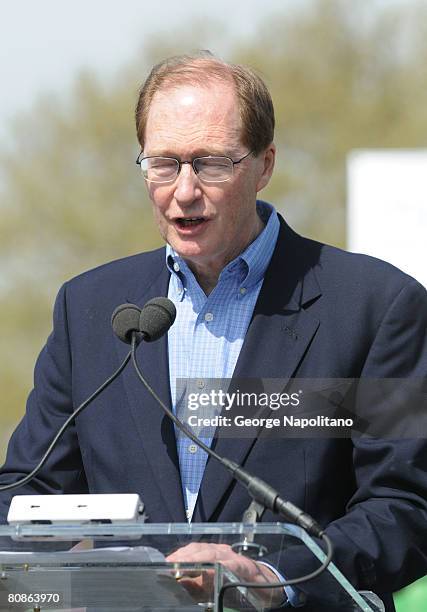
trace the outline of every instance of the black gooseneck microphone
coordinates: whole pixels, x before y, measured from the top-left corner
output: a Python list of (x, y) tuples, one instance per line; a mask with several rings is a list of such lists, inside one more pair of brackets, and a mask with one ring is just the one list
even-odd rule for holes
[[(226, 469), (232, 473), (233, 477), (245, 487), (252, 498), (261, 505), (282, 516), (287, 520), (298, 525), (315, 537), (322, 537), (323, 530), (312, 517), (290, 502), (282, 498), (276, 490), (260, 478), (252, 475), (237, 463), (225, 457), (219, 455), (195, 436), (191, 430), (186, 427), (162, 401), (145, 379), (138, 365), (135, 352), (136, 344), (136, 335), (133, 331), (133, 335), (131, 354), (134, 367), (139, 378), (149, 392), (159, 404), (166, 414), (181, 431), (199, 447), (216, 460), (220, 462)], [(140, 322), (140, 330), (150, 319), (150, 310), (145, 308), (141, 311)], [(175, 311), (173, 303), (167, 300), (171, 305)]]
[[(160, 297), (149, 301), (142, 309), (135, 305), (128, 303), (120, 305), (114, 311), (111, 318), (113, 330), (117, 337), (124, 342), (130, 344), (133, 340), (135, 345), (142, 340), (153, 341), (159, 338), (167, 331), (174, 321), (176, 312), (173, 304), (168, 300), (172, 306), (173, 310), (165, 302), (166, 298)], [(57, 443), (73, 420), (101, 393), (120, 375), (130, 360), (133, 351), (129, 351), (124, 360), (116, 371), (88, 398), (70, 415), (58, 431), (39, 463), (29, 474), (17, 481), (0, 486), (0, 491), (10, 490), (27, 484), (42, 469)], [(144, 328), (140, 330), (140, 317), (144, 310)]]
[[(282, 498), (276, 490), (263, 480), (252, 475), (237, 463), (219, 455), (209, 447), (199, 440), (164, 404), (144, 378), (137, 362), (135, 351), (135, 344), (131, 339), (132, 346), (131, 353), (132, 361), (138, 376), (148, 390), (179, 429), (200, 447), (232, 473), (233, 477), (246, 487), (250, 496), (261, 505), (282, 516), (287, 520), (294, 522), (315, 537), (323, 536), (323, 530), (312, 517), (290, 502)], [(156, 298), (146, 303), (140, 314), (138, 327), (132, 320), (133, 326), (130, 332), (131, 338), (135, 336), (137, 326), (145, 341), (152, 341), (160, 337), (174, 322), (176, 315), (176, 310), (172, 301), (167, 298)], [(128, 343), (129, 331), (125, 336)]]

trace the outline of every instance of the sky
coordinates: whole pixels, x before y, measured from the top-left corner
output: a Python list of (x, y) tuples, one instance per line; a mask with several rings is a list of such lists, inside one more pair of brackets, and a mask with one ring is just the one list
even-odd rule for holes
[[(132, 58), (150, 37), (159, 36), (171, 41), (176, 30), (198, 18), (208, 23), (217, 20), (227, 25), (225, 37), (249, 37), (254, 34), (260, 21), (275, 11), (292, 11), (295, 7), (295, 0), (247, 0), (243, 1), (217, 0), (211, 3), (199, 0), (163, 0), (159, 2), (146, 2), (139, 0), (78, 0), (71, 2), (63, 0), (22, 0), (18, 2), (7, 0), (1, 6), (0, 33), (0, 73), (2, 85), (0, 99), (0, 135), (5, 128), (9, 119), (15, 114), (30, 107), (40, 93), (63, 90), (81, 68), (90, 68), (100, 75), (112, 74)], [(305, 3), (299, 0), (298, 7)]]
[[(2, 0), (0, 17), (0, 137), (6, 137), (8, 124), (13, 115), (31, 107), (39, 94), (64, 91), (81, 68), (91, 68), (99, 76), (112, 74), (132, 59), (148, 40), (156, 35), (172, 42), (176, 31), (181, 27), (198, 19), (209, 24), (215, 21), (224, 23), (226, 28), (221, 44), (226, 45), (236, 38), (254, 36), (260, 23), (274, 13), (291, 13), (311, 4), (310, 0), (214, 0), (210, 2), (201, 0), (162, 0), (156, 3), (139, 0), (36, 0), (19, 0)], [(391, 3), (404, 3), (410, 0), (369, 0), (372, 8)], [(212, 49), (220, 53), (224, 49)]]

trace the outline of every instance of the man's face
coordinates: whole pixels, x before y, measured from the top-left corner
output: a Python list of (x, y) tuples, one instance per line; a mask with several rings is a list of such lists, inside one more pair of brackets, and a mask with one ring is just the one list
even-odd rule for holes
[[(214, 183), (204, 183), (189, 164), (183, 165), (180, 173), (173, 183), (147, 183), (150, 198), (153, 204), (155, 217), (161, 234), (177, 253), (187, 261), (194, 271), (210, 268), (220, 270), (246, 248), (259, 232), (260, 224), (256, 211), (256, 193), (268, 183), (274, 163), (274, 145), (255, 158), (253, 154), (234, 167), (234, 173), (228, 182)], [(238, 160), (249, 152), (241, 143), (241, 123), (234, 88), (228, 83), (209, 81), (206, 87), (187, 85), (162, 90), (156, 93), (152, 101), (148, 116), (145, 134), (144, 156), (161, 156), (174, 157), (182, 161), (208, 155), (222, 155)], [(197, 219), (202, 221), (190, 225), (187, 219)]]

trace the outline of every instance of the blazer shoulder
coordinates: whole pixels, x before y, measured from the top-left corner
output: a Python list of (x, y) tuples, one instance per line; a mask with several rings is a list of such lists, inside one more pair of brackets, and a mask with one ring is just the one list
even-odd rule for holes
[(68, 290), (75, 291), (73, 290), (81, 291), (88, 287), (92, 291), (105, 286), (117, 286), (122, 287), (129, 283), (131, 284), (148, 282), (150, 278), (156, 278), (165, 267), (165, 246), (155, 250), (141, 253), (105, 263), (92, 269), (86, 271), (67, 281), (65, 285)]
[(322, 245), (321, 254), (319, 260), (319, 268), (324, 271), (343, 282), (355, 284), (371, 285), (375, 289), (388, 289), (391, 291), (398, 292), (406, 286), (411, 285), (419, 285), (420, 289), (425, 291), (425, 288), (414, 278), (388, 262), (366, 254), (350, 252), (326, 244)]
[(424, 287), (415, 279), (392, 264), (370, 255), (352, 252), (302, 236), (296, 232), (279, 216), (281, 223), (280, 241), (283, 246), (280, 250), (280, 261), (285, 261), (289, 256), (303, 272), (312, 269), (322, 288), (331, 287), (341, 288), (358, 286), (368, 289), (397, 292), (409, 285), (417, 286), (421, 291), (425, 291)]

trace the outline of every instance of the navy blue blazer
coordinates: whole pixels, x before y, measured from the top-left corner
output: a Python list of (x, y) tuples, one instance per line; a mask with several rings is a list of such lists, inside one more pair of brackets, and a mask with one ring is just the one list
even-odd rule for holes
[[(280, 233), (235, 370), (235, 376), (250, 377), (374, 378), (427, 377), (427, 298), (425, 289), (413, 279), (388, 264), (366, 256), (351, 254), (296, 235), (282, 220)], [(219, 437), (215, 449), (271, 483), (285, 497), (315, 517), (326, 528), (335, 545), (335, 562), (356, 587), (384, 593), (395, 591), (425, 573), (427, 566), (427, 456), (425, 440), (265, 439), (261, 437), (233, 440)], [(163, 248), (103, 265), (66, 283), (59, 292), (54, 311), (54, 328), (36, 363), (34, 388), (29, 397), (26, 413), (11, 439), (0, 482), (8, 482), (29, 472), (36, 465), (53, 436), (68, 415), (116, 369), (129, 349), (112, 334), (110, 319), (115, 306), (127, 301), (142, 306), (149, 298), (167, 294), (169, 277)], [(173, 426), (141, 385), (130, 367), (76, 419), (37, 478), (30, 485), (0, 496), (0, 520), (5, 521), (10, 497), (16, 493), (137, 492), (142, 496), (150, 522), (186, 522)], [(208, 460), (193, 521), (239, 521), (251, 500), (218, 463)], [(161, 398), (170, 404), (166, 337), (151, 344), (140, 344), (138, 351), (141, 368)], [(267, 512), (264, 521), (278, 520)], [(394, 610), (388, 596), (388, 610)]]

